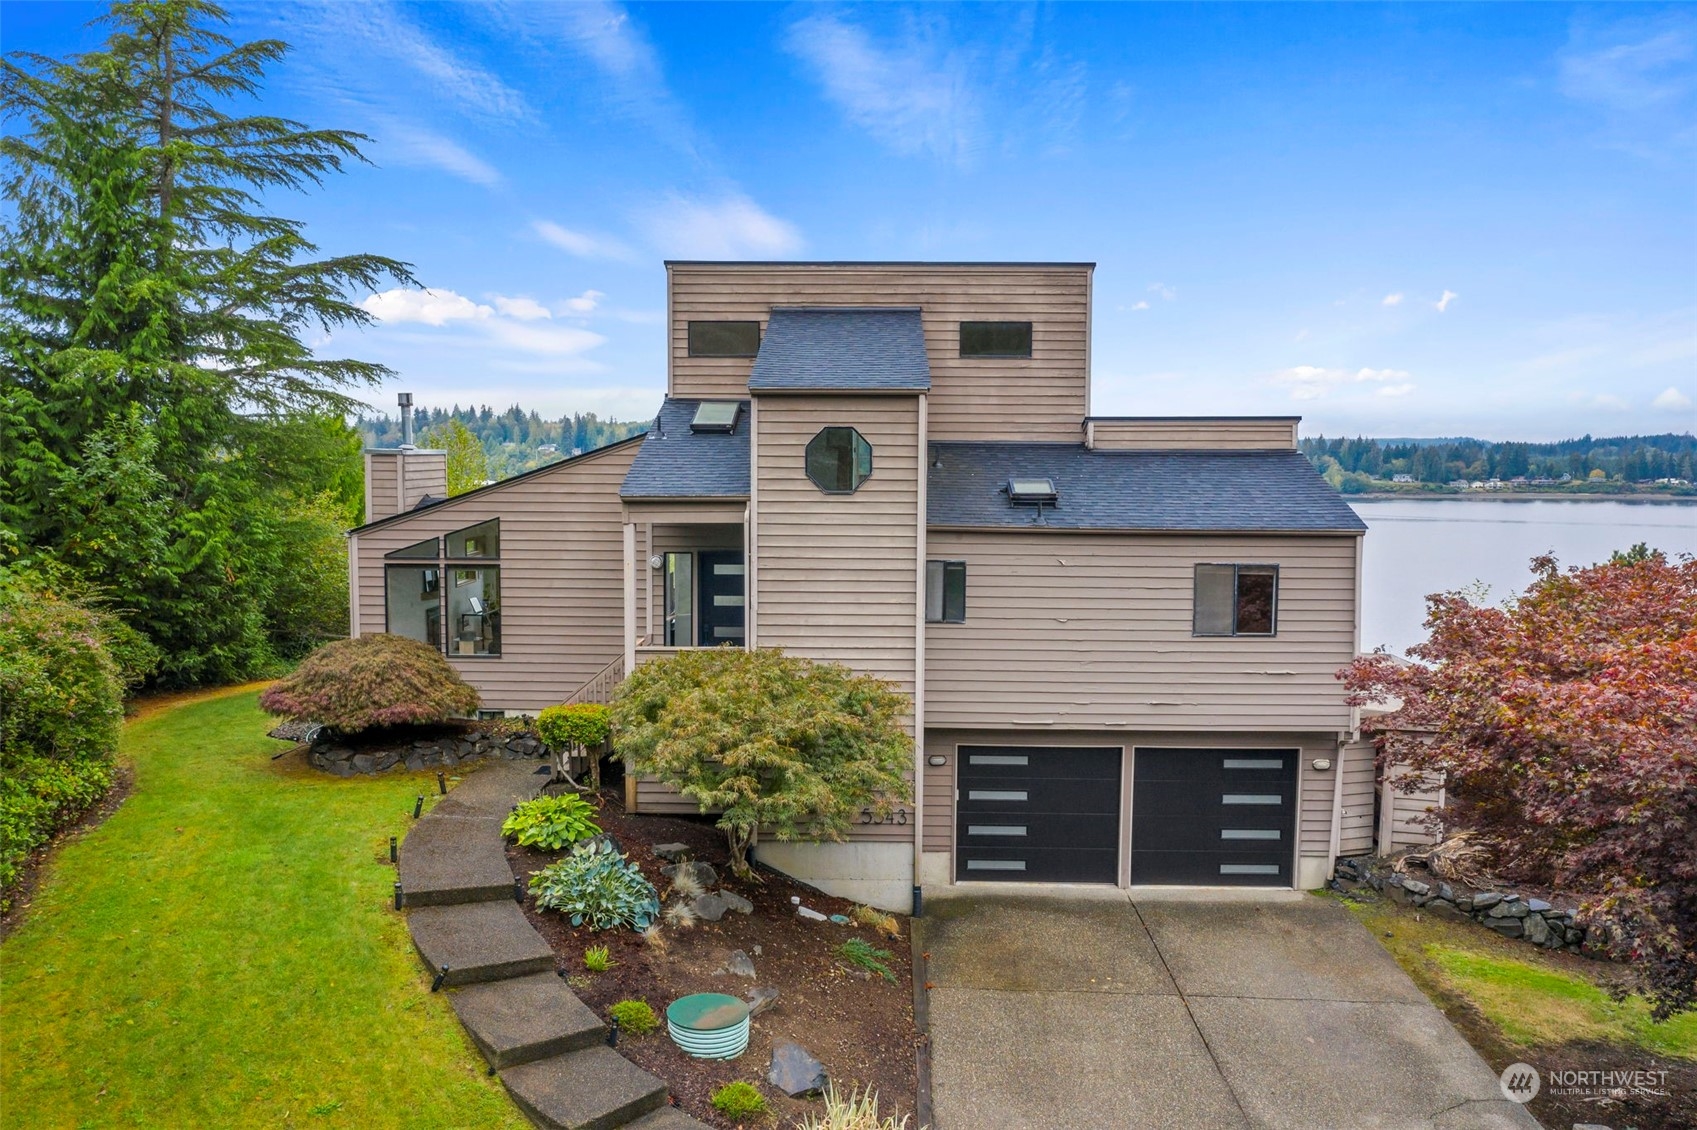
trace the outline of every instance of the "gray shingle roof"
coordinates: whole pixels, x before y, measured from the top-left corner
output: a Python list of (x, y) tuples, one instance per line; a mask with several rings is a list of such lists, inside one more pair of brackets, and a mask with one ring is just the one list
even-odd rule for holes
[(931, 443), (927, 523), (936, 527), (1032, 527), (1038, 522), (1036, 506), (1010, 504), (1003, 490), (1011, 476), (1051, 477), (1059, 493), (1058, 503), (1041, 508), (1044, 526), (1055, 529), (1217, 531), (1365, 531), (1366, 525), (1298, 451), (1092, 451), (1079, 444), (964, 442)]
[(751, 391), (924, 391), (930, 388), (930, 373), (919, 309), (914, 307), (774, 307), (748, 382)]
[(693, 433), (689, 426), (700, 399), (665, 399), (658, 417), (659, 427), (650, 429), (620, 489), (621, 498), (747, 498), (750, 479), (749, 401), (741, 400), (742, 408), (733, 433)]

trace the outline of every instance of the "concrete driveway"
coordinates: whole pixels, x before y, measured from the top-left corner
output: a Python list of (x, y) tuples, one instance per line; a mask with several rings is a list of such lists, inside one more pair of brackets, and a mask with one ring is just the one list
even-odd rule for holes
[(1327, 1130), (1538, 1130), (1524, 1108), (1503, 1098), (1495, 1074), (1360, 924), (1335, 903), (1295, 892), (1123, 892), (1074, 888), (1063, 895), (999, 893), (933, 898), (917, 925), (927, 964), (935, 1130), (1042, 1128)]

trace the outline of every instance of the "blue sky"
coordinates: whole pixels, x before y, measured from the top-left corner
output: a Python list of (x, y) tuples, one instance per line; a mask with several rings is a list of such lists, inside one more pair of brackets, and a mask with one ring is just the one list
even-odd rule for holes
[[(1094, 410), (1116, 414), (1301, 413), (1306, 432), (1543, 438), (1697, 427), (1697, 9), (1643, 5), (1168, 5), (937, 6), (364, 3), (234, 5), (237, 37), (281, 36), (296, 50), (268, 81), (265, 110), (370, 135), (372, 162), (312, 194), (273, 201), (330, 251), (373, 250), (412, 262), (429, 292), (372, 295), (380, 326), (323, 342), (322, 348), (390, 363), (402, 378), (370, 399), (385, 406), (403, 386), (424, 402), (650, 415), (664, 386), (662, 258), (1095, 260)], [(75, 3), (5, 3), (4, 47), (60, 54), (99, 42), (82, 24), (99, 9)]]

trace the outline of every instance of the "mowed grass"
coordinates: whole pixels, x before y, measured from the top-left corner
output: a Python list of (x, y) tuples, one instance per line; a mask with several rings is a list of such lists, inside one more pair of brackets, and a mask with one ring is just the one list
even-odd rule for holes
[(1658, 1055), (1697, 1059), (1697, 1012), (1686, 1012), (1659, 1024), (1651, 1020), (1649, 1006), (1641, 996), (1614, 1000), (1601, 980), (1617, 967), (1550, 953), (1472, 925), (1449, 921), (1382, 901), (1345, 902), (1429, 995), (1473, 1006), (1507, 1042), (1522, 1048), (1554, 1046), (1570, 1042), (1595, 1042), (1640, 1049)]
[(0, 947), (0, 1116), (6, 1127), (526, 1127), (463, 1034), (443, 996), (432, 995), (392, 901), (393, 870), (387, 863), (387, 837), (405, 834), (415, 795), (436, 793), (433, 773), (339, 780), (270, 756), (286, 746), (269, 738), (253, 689), (203, 695), (145, 713), (126, 726), (122, 752), (135, 768), (134, 792), (106, 823), (61, 849), (17, 932)]

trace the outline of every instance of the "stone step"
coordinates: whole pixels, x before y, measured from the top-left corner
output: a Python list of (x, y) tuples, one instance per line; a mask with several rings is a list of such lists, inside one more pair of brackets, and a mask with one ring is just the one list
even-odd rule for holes
[(428, 969), (434, 974), (445, 964), (450, 969), (444, 981), (449, 987), (552, 971), (555, 955), (544, 939), (533, 929), (516, 903), (509, 901), (418, 907), (407, 914), (414, 944)]
[(675, 1107), (665, 1106), (628, 1124), (628, 1130), (710, 1130), (706, 1124), (697, 1120)]
[(451, 994), (452, 1008), (492, 1068), (503, 1069), (605, 1043), (607, 1029), (598, 1016), (580, 1001), (554, 973), (543, 973), (464, 987)]
[(613, 1049), (601, 1045), (502, 1070), (500, 1077), (515, 1102), (536, 1124), (549, 1130), (615, 1130), (666, 1105), (668, 1089), (661, 1080), (630, 1062)]
[(434, 812), (414, 824), (401, 847), (398, 869), (404, 906), (412, 907), (514, 899), (514, 877), (506, 856), (498, 817), (446, 817)]

